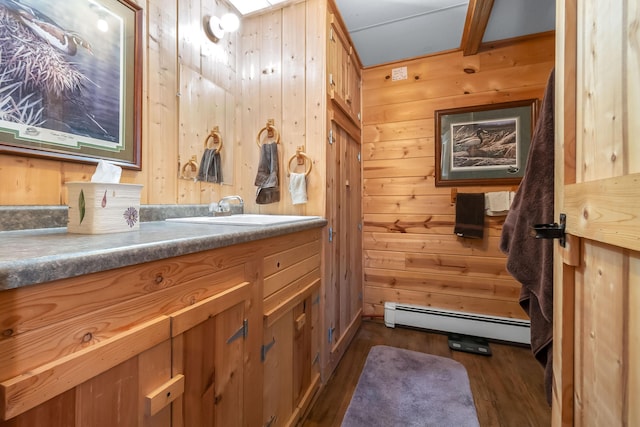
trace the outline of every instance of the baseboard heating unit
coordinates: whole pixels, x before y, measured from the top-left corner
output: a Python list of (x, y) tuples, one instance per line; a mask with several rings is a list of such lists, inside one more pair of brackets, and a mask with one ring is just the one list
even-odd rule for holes
[(384, 307), (384, 320), (387, 327), (393, 328), (397, 325), (407, 326), (445, 332), (461, 334), (523, 344), (530, 344), (530, 322), (526, 320), (507, 318), (439, 309), (414, 305), (385, 302)]

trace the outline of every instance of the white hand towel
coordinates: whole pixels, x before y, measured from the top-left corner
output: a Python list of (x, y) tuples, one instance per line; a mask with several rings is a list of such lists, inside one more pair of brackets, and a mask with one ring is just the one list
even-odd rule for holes
[(491, 216), (502, 216), (507, 215), (511, 202), (510, 192), (506, 191), (501, 191), (499, 192), (491, 192), (485, 193), (485, 205), (486, 215)]
[(291, 173), (290, 176), (289, 188), (291, 195), (293, 205), (299, 204), (303, 204), (307, 202), (306, 179), (306, 175), (303, 173)]

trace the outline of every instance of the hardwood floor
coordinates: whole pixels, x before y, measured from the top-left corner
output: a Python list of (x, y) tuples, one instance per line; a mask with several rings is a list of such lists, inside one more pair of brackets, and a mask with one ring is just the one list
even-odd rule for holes
[(364, 321), (340, 363), (315, 402), (302, 426), (307, 427), (339, 427), (359, 378), (363, 366), (370, 348), (376, 345), (388, 345), (451, 358), (463, 364), (467, 370), (481, 427), (535, 427), (549, 426), (551, 411), (545, 400), (543, 380), (543, 369), (534, 358), (529, 348), (493, 342), (490, 343), (492, 356), (485, 356), (449, 350), (447, 335), (405, 328), (388, 328), (380, 321)]

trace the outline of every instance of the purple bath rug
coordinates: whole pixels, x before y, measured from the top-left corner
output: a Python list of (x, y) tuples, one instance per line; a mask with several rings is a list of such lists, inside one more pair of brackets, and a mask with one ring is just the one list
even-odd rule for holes
[(451, 359), (388, 346), (373, 346), (369, 353), (354, 393), (342, 423), (342, 427), (408, 427), (412, 426), (419, 427), (478, 427), (479, 424), (466, 370), (463, 365)]

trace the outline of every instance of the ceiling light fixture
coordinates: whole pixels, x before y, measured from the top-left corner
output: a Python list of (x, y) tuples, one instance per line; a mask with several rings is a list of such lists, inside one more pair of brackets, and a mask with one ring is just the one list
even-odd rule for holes
[(260, 10), (265, 9), (277, 4), (286, 1), (284, 0), (230, 0), (231, 4), (235, 7), (240, 14), (244, 15)]
[(218, 43), (223, 38), (225, 33), (236, 31), (239, 27), (239, 19), (234, 13), (227, 13), (220, 18), (213, 16), (204, 16), (204, 30), (207, 35), (214, 43)]

